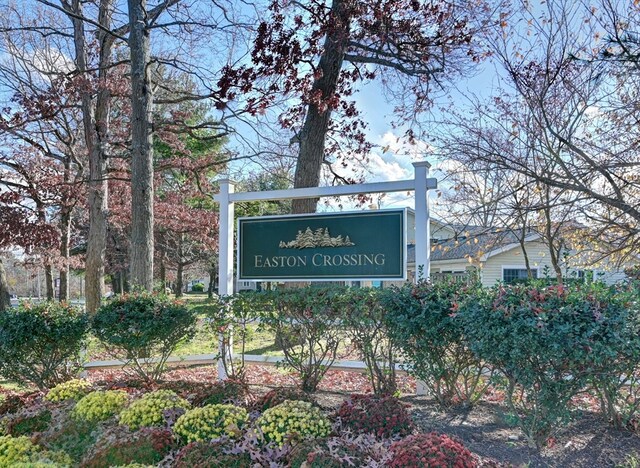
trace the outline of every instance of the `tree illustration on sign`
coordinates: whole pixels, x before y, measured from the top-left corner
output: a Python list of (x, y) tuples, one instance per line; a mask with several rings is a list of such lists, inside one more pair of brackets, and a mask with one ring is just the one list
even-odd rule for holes
[(323, 247), (343, 247), (356, 245), (350, 240), (349, 236), (343, 237), (339, 235), (335, 237), (331, 237), (330, 233), (328, 228), (319, 228), (314, 231), (308, 226), (303, 232), (299, 230), (294, 240), (288, 242), (280, 241), (279, 246), (281, 248), (295, 248), (299, 249)]

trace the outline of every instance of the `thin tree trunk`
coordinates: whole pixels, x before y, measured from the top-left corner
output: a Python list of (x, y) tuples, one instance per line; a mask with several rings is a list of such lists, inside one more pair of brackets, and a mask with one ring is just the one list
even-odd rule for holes
[(213, 266), (209, 269), (209, 284), (207, 293), (209, 299), (213, 298), (213, 297), (215, 286), (217, 272), (217, 268), (215, 265), (211, 265)]
[(556, 274), (556, 280), (559, 285), (563, 285), (563, 277), (562, 270), (559, 264), (559, 255), (562, 248), (556, 249), (554, 243), (555, 237), (552, 231), (553, 227), (552, 224), (550, 202), (550, 188), (547, 184), (546, 189), (546, 207), (544, 208), (545, 224), (545, 237), (548, 245), (550, 256), (550, 260), (553, 268)]
[(120, 280), (119, 276), (116, 272), (111, 275), (111, 284), (112, 290), (115, 294), (119, 294), (122, 292), (119, 290)]
[(527, 271), (527, 275), (529, 279), (533, 279), (533, 275), (526, 247), (525, 236), (526, 238), (526, 226), (524, 223), (521, 230), (521, 236), (519, 236), (519, 241), (525, 263), (525, 266)]
[(175, 293), (176, 297), (182, 297), (183, 293), (183, 272), (184, 268), (183, 264), (179, 262), (177, 265)]
[(166, 269), (164, 256), (163, 254), (160, 258), (159, 273), (160, 285), (162, 294), (166, 293)]
[(128, 0), (129, 22), (130, 27), (129, 44), (131, 59), (131, 98), (132, 102), (131, 123), (132, 135), (131, 160), (132, 221), (130, 267), (130, 279), (133, 285), (149, 291), (153, 290), (153, 255), (154, 249), (153, 226), (154, 222), (153, 207), (153, 160), (151, 127), (153, 98), (149, 73), (150, 53), (150, 40), (147, 19), (146, 0)]
[(60, 245), (60, 255), (63, 260), (64, 258), (64, 265), (60, 268), (59, 273), (60, 280), (58, 297), (60, 301), (65, 301), (69, 299), (70, 290), (69, 283), (69, 271), (70, 243), (71, 217), (70, 208), (65, 205), (61, 210), (60, 221), (61, 238)]
[(45, 278), (45, 283), (46, 299), (50, 301), (55, 299), (54, 290), (54, 285), (53, 270), (51, 264), (44, 264)]
[(10, 298), (10, 294), (8, 288), (8, 284), (6, 274), (3, 263), (0, 257), (0, 312), (10, 308), (11, 307)]
[[(90, 89), (81, 89), (81, 104), (85, 141), (89, 157), (88, 203), (89, 207), (89, 230), (87, 244), (85, 286), (86, 310), (91, 314), (97, 310), (104, 292), (104, 270), (106, 246), (108, 206), (108, 189), (106, 177), (107, 167), (106, 143), (109, 126), (110, 103), (111, 95), (106, 83), (108, 70), (111, 60), (111, 53), (114, 37), (106, 31), (110, 29), (113, 10), (113, 0), (100, 0), (98, 22), (101, 27), (98, 31), (97, 38), (100, 45), (98, 71), (99, 85), (94, 108), (93, 94)], [(88, 75), (86, 38), (84, 32), (82, 4), (81, 0), (73, 0), (72, 6), (74, 35), (74, 43), (78, 73)]]
[[(311, 187), (317, 187), (319, 184), (322, 166), (324, 160), (325, 140), (331, 118), (331, 107), (326, 105), (330, 98), (334, 96), (343, 62), (349, 33), (349, 18), (345, 0), (333, 0), (331, 11), (335, 22), (328, 31), (324, 46), (324, 51), (319, 63), (320, 76), (314, 81), (311, 93), (315, 94), (319, 91), (322, 97), (320, 101), (323, 105), (321, 109), (317, 103), (311, 102), (308, 106), (306, 118), (300, 134), (300, 149), (294, 177), (294, 188)], [(293, 200), (292, 207), (293, 213), (304, 213), (315, 212), (318, 199)]]

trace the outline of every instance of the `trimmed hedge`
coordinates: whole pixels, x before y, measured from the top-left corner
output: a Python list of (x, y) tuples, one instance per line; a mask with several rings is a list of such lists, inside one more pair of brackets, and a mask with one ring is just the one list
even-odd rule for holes
[(33, 384), (41, 390), (48, 389), (73, 377), (79, 371), (80, 354), (88, 327), (87, 315), (69, 304), (50, 301), (37, 304), (24, 303), (15, 309), (9, 309), (0, 314), (0, 374), (6, 378), (24, 384)]
[[(591, 387), (601, 392), (607, 389), (611, 393), (601, 398), (609, 399), (613, 412), (624, 411), (622, 407), (616, 408), (622, 395), (620, 376), (632, 376), (640, 367), (640, 317), (631, 292), (598, 284), (585, 284), (568, 287), (556, 286), (544, 287), (529, 285), (497, 286), (487, 293), (469, 298), (461, 307), (459, 317), (464, 326), (467, 342), (478, 357), (487, 361), (504, 376), (507, 398), (512, 414), (532, 446), (543, 445), (556, 429), (572, 417), (571, 399)], [(640, 402), (633, 402), (634, 412)]]
[[(115, 357), (127, 358), (137, 375), (146, 381), (154, 382), (159, 380), (165, 368), (166, 361), (181, 341), (190, 339), (195, 335), (196, 314), (183, 303), (162, 296), (145, 293), (116, 296), (98, 310), (92, 319), (91, 326), (93, 332)], [(151, 357), (156, 358), (155, 362), (146, 361)]]
[(417, 284), (408, 283), (399, 288), (394, 287), (385, 291), (381, 299), (386, 312), (385, 316), (390, 337), (404, 353), (407, 371), (422, 381), (441, 407), (446, 408), (452, 405), (471, 405), (481, 397), (486, 387), (486, 381), (482, 378), (487, 369), (483, 361), (470, 348), (464, 337), (463, 322), (457, 317), (461, 302), (469, 298), (479, 298), (485, 293), (478, 285), (465, 285), (452, 281), (433, 284), (422, 280)]

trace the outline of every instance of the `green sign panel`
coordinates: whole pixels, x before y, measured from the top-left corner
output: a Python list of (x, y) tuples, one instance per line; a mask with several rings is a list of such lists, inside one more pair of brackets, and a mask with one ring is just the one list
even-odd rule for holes
[(406, 278), (406, 242), (405, 209), (340, 213), (326, 213), (303, 215), (244, 218), (239, 219), (238, 235), (238, 280), (325, 280), (397, 280)]

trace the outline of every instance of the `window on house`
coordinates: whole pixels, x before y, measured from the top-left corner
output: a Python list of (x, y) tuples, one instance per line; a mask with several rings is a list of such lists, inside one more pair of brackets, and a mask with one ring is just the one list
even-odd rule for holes
[[(503, 282), (508, 283), (514, 282), (520, 280), (526, 280), (528, 277), (527, 268), (504, 268), (503, 271)], [(532, 269), (533, 278), (538, 278), (538, 273), (537, 269)]]

